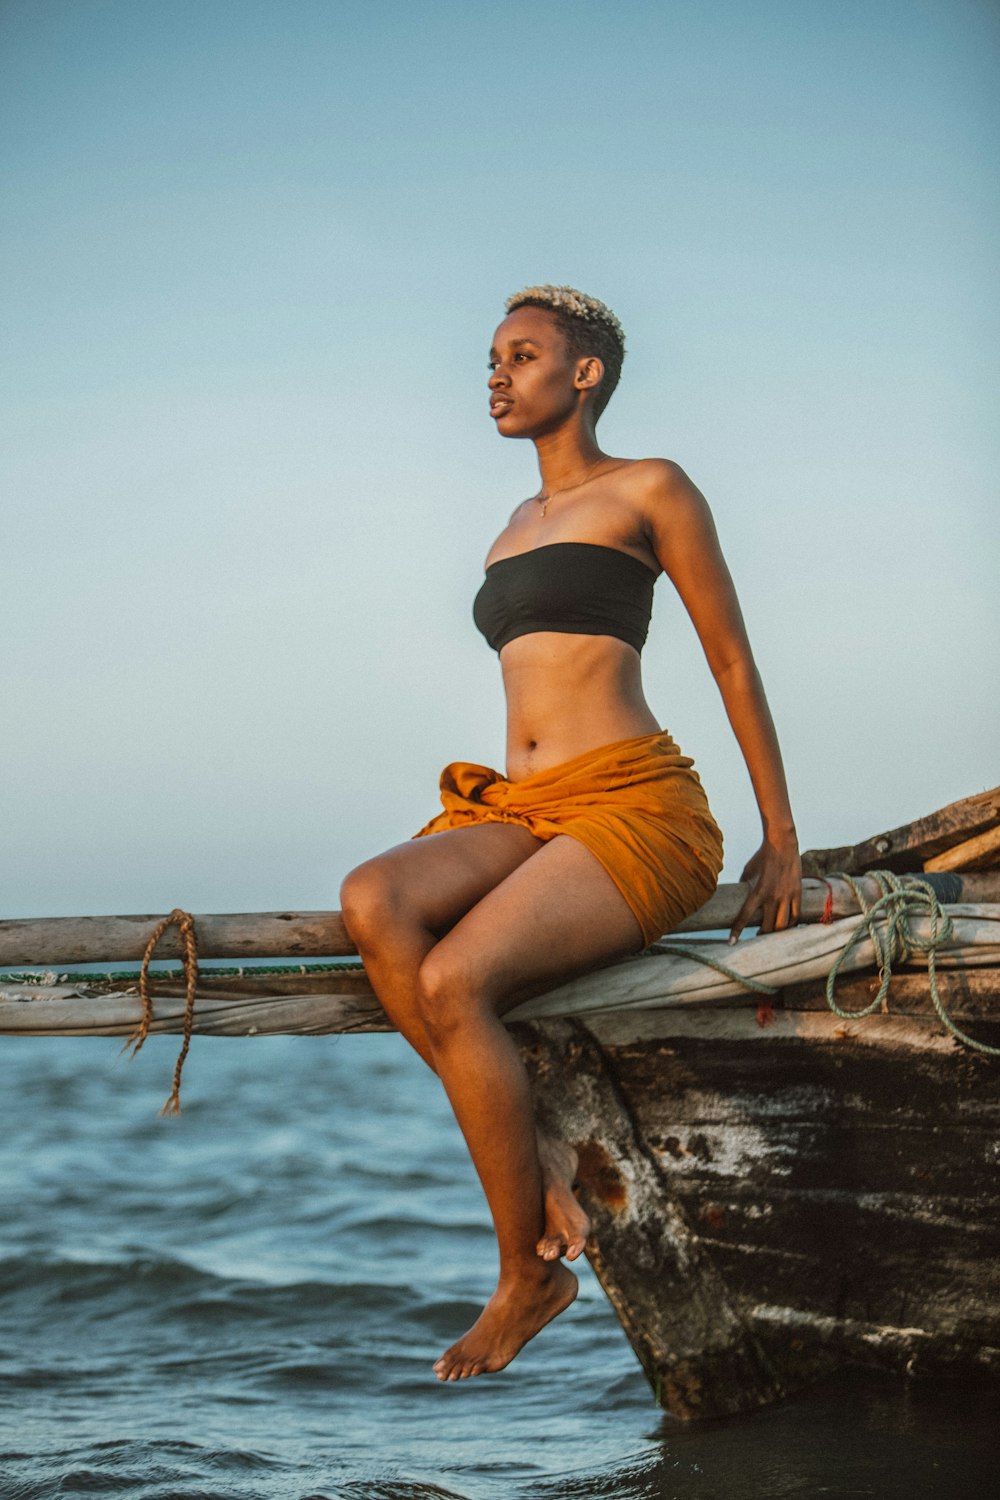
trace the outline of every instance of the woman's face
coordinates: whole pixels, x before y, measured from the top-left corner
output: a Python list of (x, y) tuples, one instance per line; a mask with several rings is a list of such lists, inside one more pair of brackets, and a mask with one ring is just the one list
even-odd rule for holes
[(585, 362), (571, 356), (562, 333), (552, 315), (542, 308), (526, 306), (512, 311), (497, 328), (489, 358), (490, 413), (501, 435), (512, 437), (534, 437), (558, 427), (578, 408), (581, 388), (577, 383), (578, 368)]

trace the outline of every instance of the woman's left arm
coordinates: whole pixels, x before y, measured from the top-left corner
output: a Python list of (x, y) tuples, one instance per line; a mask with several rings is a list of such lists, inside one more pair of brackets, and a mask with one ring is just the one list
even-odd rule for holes
[(762, 820), (763, 842), (743, 870), (742, 877), (752, 888), (731, 929), (730, 940), (735, 942), (746, 925), (757, 922), (762, 933), (796, 924), (800, 915), (801, 871), (797, 839), (777, 735), (749, 643), (735, 587), (724, 558), (707, 500), (678, 465), (660, 459), (648, 461), (647, 515), (657, 558), (674, 584), (695, 626), (750, 776)]

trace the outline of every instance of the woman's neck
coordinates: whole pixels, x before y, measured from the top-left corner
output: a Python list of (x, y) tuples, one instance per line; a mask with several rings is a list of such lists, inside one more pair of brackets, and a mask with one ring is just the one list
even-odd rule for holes
[(575, 427), (565, 427), (557, 431), (537, 438), (535, 442), (538, 459), (542, 493), (547, 494), (579, 484), (587, 479), (590, 471), (608, 458), (598, 446), (593, 431), (583, 431)]

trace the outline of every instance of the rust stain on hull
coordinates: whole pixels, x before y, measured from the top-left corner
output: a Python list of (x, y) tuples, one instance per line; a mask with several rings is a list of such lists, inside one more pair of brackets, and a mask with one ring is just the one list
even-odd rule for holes
[(613, 1212), (622, 1212), (628, 1205), (628, 1190), (625, 1181), (608, 1151), (599, 1141), (590, 1139), (576, 1144), (579, 1159), (577, 1180), (588, 1196), (597, 1199)]

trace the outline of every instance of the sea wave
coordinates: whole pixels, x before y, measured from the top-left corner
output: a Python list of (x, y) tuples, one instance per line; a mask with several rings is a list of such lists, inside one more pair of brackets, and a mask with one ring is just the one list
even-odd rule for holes
[(585, 1266), (578, 1301), (497, 1377), (444, 1385), (434, 1379), (431, 1362), (474, 1319), (494, 1283), (496, 1259), (487, 1210), (440, 1087), (396, 1036), (341, 1039), (195, 1040), (181, 1119), (158, 1118), (175, 1053), (172, 1039), (122, 1067), (114, 1046), (85, 1039), (18, 1039), (6, 1048), (0, 1110), (4, 1212), (0, 1233), (0, 1500), (127, 1495), (132, 1500), (687, 1500), (856, 1494), (924, 1496), (931, 1471), (949, 1476), (948, 1497), (990, 1492), (995, 1411), (940, 1391), (918, 1411), (910, 1389), (875, 1377), (845, 1379), (751, 1418), (687, 1429), (662, 1417), (604, 1295)]

